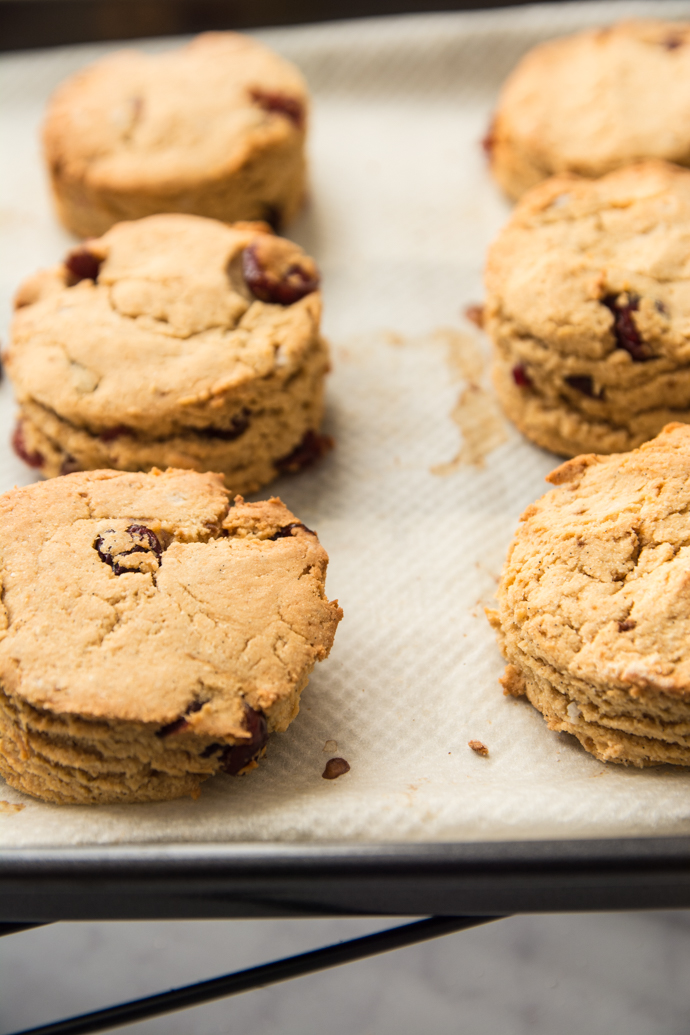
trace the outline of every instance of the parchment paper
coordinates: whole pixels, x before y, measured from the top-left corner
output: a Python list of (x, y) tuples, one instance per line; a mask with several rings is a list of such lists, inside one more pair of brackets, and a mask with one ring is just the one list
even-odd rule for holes
[[(290, 233), (317, 258), (323, 273), (326, 332), (334, 345), (327, 425), (338, 447), (319, 468), (273, 486), (308, 526), (316, 528), (331, 557), (327, 589), (346, 611), (331, 658), (315, 670), (299, 716), (286, 734), (272, 738), (266, 760), (248, 778), (217, 777), (205, 784), (200, 801), (113, 807), (56, 807), (39, 803), (0, 785), (0, 845), (9, 846), (244, 840), (454, 840), (670, 834), (690, 831), (690, 771), (636, 771), (600, 764), (568, 737), (551, 733), (531, 705), (503, 696), (497, 680), (503, 665), (484, 614), (520, 511), (546, 488), (542, 478), (558, 461), (524, 441), (498, 414), (483, 368), (487, 342), (461, 315), (465, 305), (482, 299), (481, 273), (485, 249), (510, 211), (487, 175), (480, 144), (500, 83), (522, 53), (541, 39), (628, 15), (690, 16), (690, 3), (657, 1), (653, 3), (590, 3), (344, 23), (256, 33), (303, 68), (314, 94), (311, 201)], [(0, 263), (2, 320), (8, 319), (10, 297), (22, 277), (61, 258), (71, 241), (53, 220), (36, 137), (45, 100), (61, 78), (114, 47), (100, 44), (5, 56), (2, 60)], [(33, 478), (6, 445), (13, 419), (11, 388), (0, 390), (0, 491)], [(334, 782), (320, 777), (330, 754), (346, 757), (352, 771)], [(466, 745), (471, 738), (487, 744), (489, 757), (476, 756)], [(179, 45), (179, 39), (140, 44), (153, 50)]]

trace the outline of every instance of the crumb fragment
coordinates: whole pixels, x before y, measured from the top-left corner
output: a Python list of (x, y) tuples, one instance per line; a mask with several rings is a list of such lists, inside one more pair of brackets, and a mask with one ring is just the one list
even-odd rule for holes
[(344, 758), (337, 757), (329, 759), (322, 774), (323, 779), (333, 780), (347, 773), (350, 769), (350, 765)]
[(489, 753), (488, 749), (484, 743), (478, 740), (469, 740), (468, 745), (472, 751), (479, 755), (483, 757), (488, 757)]
[(479, 328), (483, 328), (484, 322), (484, 309), (483, 305), (475, 304), (470, 304), (464, 308), (464, 315), (467, 320)]
[(336, 740), (327, 740), (324, 745), (323, 749), (322, 749), (324, 753), (332, 754), (337, 751), (338, 747)]
[(25, 808), (25, 804), (16, 803), (12, 803), (4, 800), (0, 800), (0, 814), (11, 814), (20, 812)]

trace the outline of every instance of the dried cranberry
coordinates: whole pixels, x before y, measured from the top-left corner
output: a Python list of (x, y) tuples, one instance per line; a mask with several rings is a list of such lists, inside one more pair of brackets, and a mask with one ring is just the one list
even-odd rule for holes
[(245, 728), (250, 735), (250, 740), (236, 745), (229, 745), (224, 748), (221, 758), (221, 768), (230, 775), (236, 775), (252, 761), (256, 759), (267, 742), (268, 734), (266, 719), (262, 714), (245, 704)]
[(594, 386), (592, 378), (587, 375), (572, 375), (565, 378), (565, 382), (571, 387), (581, 393), (589, 397), (595, 397)]
[(135, 543), (132, 547), (114, 556), (106, 545), (103, 536), (115, 530), (109, 529), (105, 530), (103, 534), (99, 535), (94, 542), (94, 546), (101, 560), (111, 566), (115, 575), (120, 575), (124, 573), (131, 573), (133, 569), (119, 564), (117, 558), (139, 553), (153, 552), (156, 557), (160, 562), (162, 550), (160, 543), (154, 532), (145, 525), (134, 524), (129, 526), (125, 531)]
[(170, 723), (162, 727), (157, 731), (156, 736), (160, 738), (185, 731), (190, 725), (184, 717), (200, 710), (205, 702), (199, 701), (193, 701), (185, 711), (184, 715)]
[(319, 277), (313, 273), (297, 260), (286, 266), (279, 276), (263, 265), (259, 256), (257, 247), (254, 243), (243, 250), (242, 257), (242, 266), (244, 278), (252, 294), (261, 301), (285, 306), (293, 304), (312, 292), (316, 291), (319, 285)]
[(205, 758), (211, 757), (218, 752), (222, 750), (222, 744), (216, 742), (209, 745), (201, 752), (200, 757)]
[(333, 780), (349, 772), (351, 767), (345, 759), (338, 757), (328, 759), (328, 761), (322, 774), (323, 779)]
[(295, 528), (301, 528), (310, 534), (315, 535), (314, 532), (301, 522), (295, 522), (280, 528), (273, 536), (269, 537), (269, 541), (274, 541), (280, 538), (288, 537), (292, 537), (292, 530)]
[(305, 107), (300, 99), (278, 92), (265, 91), (255, 88), (250, 91), (251, 100), (267, 111), (284, 115), (300, 130), (304, 129), (306, 119)]
[(18, 423), (15, 428), (11, 440), (12, 446), (16, 454), (26, 463), (31, 467), (36, 468), (41, 468), (45, 462), (44, 456), (38, 451), (29, 451), (26, 445), (24, 437), (21, 423)]
[(663, 42), (664, 47), (668, 50), (673, 50), (678, 48), (682, 46), (684, 41), (676, 36), (670, 35)]
[(532, 382), (525, 368), (522, 364), (518, 364), (512, 368), (512, 375), (514, 382), (518, 387), (527, 388), (532, 387)]
[(131, 429), (124, 425), (118, 425), (111, 428), (106, 429), (99, 434), (99, 439), (103, 442), (107, 443), (131, 432)]
[(319, 434), (312, 430), (308, 430), (298, 446), (288, 455), (276, 461), (274, 466), (282, 473), (296, 473), (316, 462), (328, 453), (334, 446), (334, 442), (331, 436)]
[(642, 338), (631, 314), (639, 309), (639, 297), (630, 294), (628, 303), (620, 306), (617, 295), (607, 295), (601, 301), (612, 313), (614, 317), (614, 324), (613, 329), (617, 347), (623, 349), (629, 353), (634, 362), (643, 362), (654, 357)]
[(618, 622), (618, 628), (619, 632), (623, 632), (630, 631), (636, 628), (637, 622), (631, 619), (626, 619), (626, 620)]
[(249, 428), (251, 414), (249, 410), (243, 409), (240, 414), (233, 417), (228, 428), (223, 428), (209, 427), (201, 429), (198, 433), (206, 438), (219, 439), (225, 441), (233, 441), (242, 435)]
[(97, 281), (100, 268), (102, 261), (85, 247), (81, 247), (69, 252), (64, 261), (64, 266), (71, 275), (70, 280), (71, 286), (85, 279), (89, 279), (95, 282)]

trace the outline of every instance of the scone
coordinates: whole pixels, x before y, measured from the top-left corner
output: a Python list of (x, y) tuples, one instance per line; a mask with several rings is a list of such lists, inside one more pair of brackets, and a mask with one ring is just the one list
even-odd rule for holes
[(629, 450), (658, 433), (669, 420), (690, 421), (690, 171), (659, 162), (647, 162), (619, 170), (597, 181), (573, 177), (554, 177), (526, 194), (489, 252), (486, 275), (487, 300), (483, 322), (495, 346), (494, 383), (505, 412), (526, 436), (542, 447), (570, 457), (582, 452), (608, 453)]
[(308, 111), (308, 90), (298, 69), (258, 42), (239, 33), (204, 33), (182, 48), (156, 55), (131, 50), (114, 53), (78, 73), (61, 85), (50, 101), (43, 129), (44, 152), (59, 218), (69, 230), (82, 237), (101, 235), (116, 222), (163, 212), (193, 213), (225, 221), (266, 220), (276, 228), (290, 220), (301, 206), (305, 190), (304, 146)]
[(104, 471), (81, 473), (11, 491), (0, 497), (0, 544), (2, 592), (0, 615), (0, 773), (14, 788), (50, 802), (87, 804), (156, 801), (197, 794), (201, 783), (216, 772), (242, 773), (254, 766), (272, 732), (285, 730), (298, 712), (300, 694), (316, 661), (328, 656), (342, 611), (323, 594), (328, 557), (315, 536), (277, 498), (247, 505), (239, 496), (231, 507), (219, 475), (172, 470), (147, 474)]
[(525, 56), (504, 85), (489, 134), (484, 142), (494, 177), (510, 197), (517, 199), (528, 189), (551, 175), (569, 172), (594, 178), (641, 159), (656, 158), (690, 166), (690, 22), (626, 21), (609, 28), (591, 30), (541, 44)]
[(318, 457), (329, 444), (318, 432), (322, 417), (324, 376), (329, 364), (328, 349), (319, 331), (320, 299), (316, 266), (297, 246), (272, 234), (267, 226), (248, 224), (233, 227), (199, 217), (169, 214), (121, 224), (69, 254), (62, 265), (31, 278), (20, 289), (6, 362), (21, 410), (14, 438), (15, 451), (46, 477), (87, 469), (149, 470), (153, 466), (222, 472), (233, 492), (252, 492), (282, 472), (296, 470)]
[(508, 667), (502, 680), (506, 694), (525, 695), (544, 716), (551, 729), (571, 733), (599, 760), (642, 766), (664, 763), (690, 765), (690, 426), (671, 423), (659, 436), (627, 455), (583, 455), (566, 462), (546, 478), (556, 487), (527, 509), (508, 553), (498, 590), (499, 610), (489, 613)]

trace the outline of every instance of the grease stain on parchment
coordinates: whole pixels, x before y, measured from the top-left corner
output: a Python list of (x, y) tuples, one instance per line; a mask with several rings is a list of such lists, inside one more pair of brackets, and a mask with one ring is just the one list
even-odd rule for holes
[(433, 333), (434, 340), (444, 342), (446, 349), (446, 359), (453, 379), (466, 381), (450, 414), (462, 437), (460, 449), (452, 460), (432, 466), (431, 473), (440, 476), (451, 475), (463, 466), (470, 465), (479, 468), (483, 467), (488, 454), (507, 440), (507, 432), (496, 398), (481, 383), (485, 374), (485, 358), (477, 341), (472, 335), (449, 328), (443, 328)]

